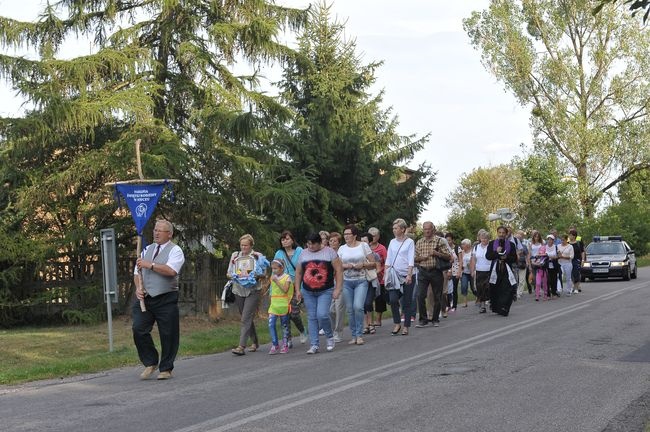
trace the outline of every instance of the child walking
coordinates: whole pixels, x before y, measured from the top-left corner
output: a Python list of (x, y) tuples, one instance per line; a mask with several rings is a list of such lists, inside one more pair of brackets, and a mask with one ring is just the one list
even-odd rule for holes
[(547, 300), (550, 296), (548, 292), (548, 274), (547, 270), (548, 266), (548, 256), (546, 252), (546, 248), (543, 244), (539, 249), (537, 256), (532, 257), (531, 261), (535, 276), (535, 300), (539, 301), (541, 293), (543, 296), (543, 300)]
[[(283, 354), (288, 352), (289, 322), (289, 315), (291, 311), (291, 307), (290, 302), (293, 296), (294, 287), (290, 276), (284, 272), (284, 265), (282, 261), (274, 259), (271, 264), (272, 272), (270, 290), (269, 323), (269, 328), (272, 344), (269, 354), (274, 356), (278, 351)], [(276, 327), (276, 322), (279, 316), (283, 335), (282, 343), (282, 348), (279, 350), (279, 342)]]

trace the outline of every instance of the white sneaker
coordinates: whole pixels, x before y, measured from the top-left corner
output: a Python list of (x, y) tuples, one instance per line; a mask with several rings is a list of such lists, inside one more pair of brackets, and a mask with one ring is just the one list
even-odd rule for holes
[(325, 333), (323, 329), (320, 329), (318, 334), (321, 336), (325, 335)]
[(330, 352), (334, 350), (335, 346), (335, 341), (334, 337), (327, 339), (327, 344), (326, 348), (328, 352)]
[(308, 339), (308, 335), (306, 329), (305, 332), (301, 333), (300, 336), (300, 342), (301, 344), (305, 344), (306, 343)]
[(577, 294), (578, 292), (575, 288), (572, 292), (572, 294)]
[(306, 354), (315, 354), (319, 351), (319, 347), (316, 345), (312, 345), (308, 351), (307, 350)]
[(339, 343), (343, 341), (342, 337), (340, 336), (338, 332), (334, 332), (333, 337), (333, 339), (335, 343)]

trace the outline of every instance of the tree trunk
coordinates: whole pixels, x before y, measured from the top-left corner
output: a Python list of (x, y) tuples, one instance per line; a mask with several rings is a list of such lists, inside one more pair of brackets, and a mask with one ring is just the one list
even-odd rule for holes
[(595, 211), (594, 206), (594, 200), (590, 192), (589, 187), (588, 172), (586, 162), (581, 162), (577, 167), (578, 198), (582, 214), (585, 219), (589, 219), (593, 217)]

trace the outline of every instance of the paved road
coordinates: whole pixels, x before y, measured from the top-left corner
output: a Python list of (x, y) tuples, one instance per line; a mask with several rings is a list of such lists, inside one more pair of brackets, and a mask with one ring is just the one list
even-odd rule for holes
[(299, 346), (287, 355), (268, 356), (265, 350), (239, 358), (227, 353), (178, 360), (174, 378), (168, 381), (139, 381), (140, 368), (125, 368), (68, 380), (40, 382), (18, 387), (0, 387), (0, 431), (159, 431), (190, 432), (295, 430), (322, 431), (575, 431), (638, 430), (648, 416), (647, 403), (650, 393), (650, 301), (650, 270), (641, 269), (637, 280), (628, 282), (614, 281), (586, 283), (582, 294), (549, 302), (536, 302), (528, 295), (514, 305), (509, 318), (489, 314), (479, 315), (472, 305), (453, 314), (438, 328), (412, 329), (411, 336), (391, 336), (388, 321), (362, 346), (337, 345), (335, 352), (306, 356), (306, 346)]

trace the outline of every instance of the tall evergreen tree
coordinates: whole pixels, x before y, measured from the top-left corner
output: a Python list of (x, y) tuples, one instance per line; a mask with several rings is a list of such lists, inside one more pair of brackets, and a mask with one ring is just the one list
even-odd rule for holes
[(287, 63), (281, 83), (282, 97), (296, 113), (291, 127), (277, 138), (286, 160), (290, 162), (286, 168), (287, 180), (302, 176), (311, 179), (310, 193), (301, 218), (283, 222), (301, 232), (313, 229), (340, 229), (344, 223), (357, 223), (366, 227), (377, 225), (389, 233), (392, 220), (400, 216), (413, 223), (429, 199), (435, 175), (426, 163), (413, 170), (403, 168), (423, 146), (428, 137), (400, 136), (397, 132), (398, 121), (389, 109), (382, 109), (382, 93), (372, 96), (369, 89), (375, 81), (375, 72), (381, 63), (361, 64), (354, 41), (344, 40), (343, 25), (332, 20), (329, 7), (321, 3), (310, 12), (310, 19), (299, 37), (298, 55)]
[[(17, 304), (34, 294), (18, 290), (19, 270), (29, 268), (24, 262), (63, 256), (67, 262), (82, 262), (98, 254), (98, 229), (112, 225), (121, 236), (126, 254), (133, 253), (132, 237), (135, 233), (127, 211), (115, 212), (115, 204), (104, 182), (137, 178), (133, 145), (136, 139), (142, 139), (144, 176), (148, 178), (179, 178), (175, 204), (162, 199), (158, 212), (182, 226), (181, 238), (195, 239), (210, 233), (224, 249), (244, 231), (262, 227), (263, 216), (258, 209), (275, 199), (276, 190), (267, 186), (267, 166), (273, 166), (276, 157), (265, 129), (288, 119), (290, 112), (259, 90), (259, 69), (268, 62), (285, 61), (293, 52), (278, 42), (281, 30), (298, 28), (305, 17), (305, 12), (274, 5), (273, 1), (145, 0), (62, 0), (46, 6), (36, 22), (23, 22), (0, 16), (0, 42), (7, 53), (16, 48), (26, 48), (34, 51), (34, 59), (8, 54), (0, 55), (0, 74), (25, 101), (26, 113), (18, 118), (0, 118), (0, 234), (12, 243), (11, 252), (0, 257), (0, 300)], [(95, 53), (66, 60), (59, 54), (62, 43), (73, 37), (88, 37), (94, 42)], [(243, 77), (234, 74), (235, 64), (250, 64), (252, 72)], [(20, 253), (38, 249), (39, 254)], [(285, 207), (296, 208), (294, 201)]]
[[(265, 170), (275, 157), (264, 131), (268, 126), (288, 120), (289, 111), (259, 90), (259, 68), (266, 63), (287, 60), (292, 51), (277, 41), (282, 29), (297, 29), (305, 18), (305, 12), (275, 5), (272, 1), (250, 0), (217, 2), (205, 0), (100, 0), (90, 1), (62, 0), (45, 8), (37, 22), (23, 22), (0, 17), (0, 42), (5, 48), (28, 47), (39, 53), (36, 61), (9, 55), (0, 56), (0, 72), (26, 101), (30, 111), (23, 117), (1, 119), (2, 178), (7, 186), (2, 192), (3, 208), (24, 219), (24, 231), (47, 239), (59, 252), (84, 254), (88, 249), (79, 245), (93, 241), (97, 228), (112, 222), (114, 205), (102, 185), (107, 181), (136, 177), (132, 142), (142, 137), (145, 178), (181, 178), (175, 206), (162, 203), (160, 211), (184, 226), (189, 235), (211, 234), (227, 242), (262, 217), (257, 211), (263, 203), (274, 199), (274, 190), (259, 194), (266, 189)], [(79, 35), (93, 39), (98, 52), (69, 60), (58, 59), (59, 48), (67, 38)], [(252, 74), (237, 76), (233, 67), (237, 62), (251, 65)], [(125, 214), (117, 218), (128, 224)]]

